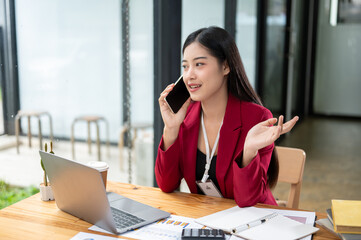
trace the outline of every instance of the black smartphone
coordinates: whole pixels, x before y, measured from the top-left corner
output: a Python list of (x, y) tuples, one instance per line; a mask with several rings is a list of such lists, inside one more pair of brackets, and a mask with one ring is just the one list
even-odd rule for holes
[(190, 96), (190, 95), (183, 80), (183, 76), (181, 76), (175, 83), (174, 87), (173, 88), (165, 98), (166, 101), (169, 106), (173, 112), (173, 113), (177, 113)]

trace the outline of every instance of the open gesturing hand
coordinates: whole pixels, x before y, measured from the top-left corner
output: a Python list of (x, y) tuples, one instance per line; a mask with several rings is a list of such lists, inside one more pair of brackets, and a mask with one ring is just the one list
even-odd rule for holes
[(279, 138), (279, 136), (290, 131), (299, 119), (298, 115), (289, 121), (283, 124), (284, 117), (281, 115), (278, 120), (278, 124), (275, 126), (273, 125), (277, 122), (277, 118), (271, 118), (265, 121), (259, 123), (250, 129), (247, 135), (244, 146), (243, 161), (243, 166), (248, 165), (251, 161), (257, 154), (258, 150), (263, 148), (271, 144)]

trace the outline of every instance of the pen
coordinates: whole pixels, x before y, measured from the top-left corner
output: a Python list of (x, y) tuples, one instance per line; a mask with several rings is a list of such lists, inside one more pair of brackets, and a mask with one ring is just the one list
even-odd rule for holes
[(233, 229), (232, 228), (232, 233), (235, 233), (243, 231), (252, 227), (254, 227), (262, 224), (269, 220), (271, 218), (275, 216), (275, 214), (272, 214), (272, 215), (266, 218), (256, 220), (246, 224), (241, 225)]

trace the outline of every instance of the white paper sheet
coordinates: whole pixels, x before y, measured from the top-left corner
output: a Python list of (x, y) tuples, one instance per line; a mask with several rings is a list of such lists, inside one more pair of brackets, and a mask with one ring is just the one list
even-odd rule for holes
[(259, 225), (237, 233), (242, 237), (247, 239), (268, 240), (283, 240), (298, 239), (301, 237), (309, 235), (314, 228), (310, 226), (305, 224), (301, 224), (298, 222), (290, 219), (279, 214), (275, 217), (271, 219), (264, 224)]
[(252, 207), (240, 208), (237, 206), (231, 208), (208, 215), (194, 220), (198, 223), (203, 224), (209, 227), (222, 229), (226, 231), (231, 232), (233, 228), (235, 228), (240, 225), (245, 224), (250, 222), (267, 216), (272, 215), (273, 212), (268, 209)]
[[(315, 213), (304, 212), (300, 211), (293, 211), (272, 209), (268, 209), (251, 207), (245, 208), (234, 207), (201, 218), (195, 219), (196, 222), (214, 228), (220, 228), (229, 231), (238, 227), (261, 218), (267, 219), (265, 223), (250, 228), (242, 231), (237, 231), (236, 235), (248, 239), (265, 239), (269, 240), (273, 239), (277, 240), (284, 239), (299, 239), (300, 237), (307, 236), (318, 230), (313, 225), (315, 218)], [(270, 215), (276, 212), (277, 213), (276, 217), (271, 217)]]
[(72, 238), (69, 240), (118, 240), (118, 238), (111, 237), (88, 233), (82, 232), (80, 232), (77, 234)]
[(133, 231), (130, 231), (122, 235), (122, 236), (139, 239), (156, 240), (180, 240), (182, 231), (185, 228), (200, 228), (204, 226), (195, 223), (193, 218), (184, 217), (175, 215), (172, 215), (168, 218), (149, 225), (143, 227)]
[[(315, 212), (298, 211), (286, 210), (276, 209), (272, 209), (272, 211), (276, 212), (284, 216), (292, 219), (301, 223), (309, 225), (314, 226), (315, 220), (315, 216), (316, 218)], [(312, 235), (309, 235), (309, 236), (299, 239), (301, 240), (310, 240), (312, 239)]]
[[(129, 231), (119, 235), (127, 237), (137, 239), (158, 240), (180, 240), (182, 231), (185, 228), (201, 228), (204, 226), (195, 223), (193, 218), (184, 217), (175, 215), (171, 215), (169, 218), (161, 220), (152, 224), (150, 224), (135, 230)], [(108, 232), (94, 225), (88, 229), (90, 230), (104, 232)]]

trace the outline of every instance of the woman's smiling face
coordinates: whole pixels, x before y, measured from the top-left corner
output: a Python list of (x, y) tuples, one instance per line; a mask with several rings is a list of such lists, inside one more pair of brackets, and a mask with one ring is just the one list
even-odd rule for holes
[(183, 74), (183, 78), (189, 92), (193, 101), (204, 101), (208, 99), (213, 96), (217, 96), (217, 93), (227, 91), (227, 75), (229, 71), (228, 65), (224, 63), (219, 63), (218, 59), (211, 55), (208, 50), (204, 47), (198, 42), (194, 42), (186, 47), (184, 51), (184, 55), (182, 65), (184, 69)]

